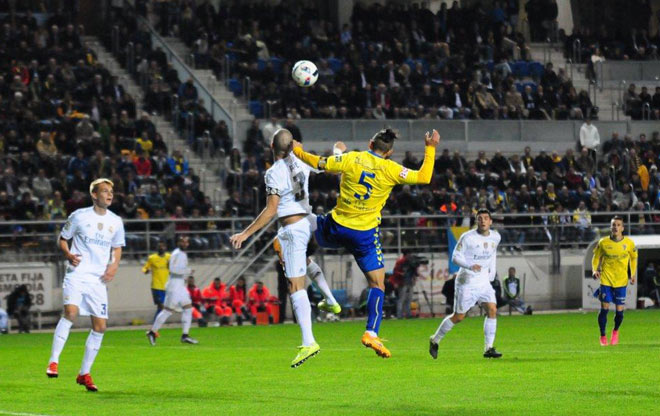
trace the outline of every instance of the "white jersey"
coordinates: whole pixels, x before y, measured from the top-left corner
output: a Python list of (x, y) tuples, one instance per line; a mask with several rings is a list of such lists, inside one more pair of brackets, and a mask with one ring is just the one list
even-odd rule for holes
[(183, 279), (191, 274), (191, 270), (188, 265), (188, 258), (186, 253), (177, 247), (171, 254), (169, 262), (169, 266), (170, 278), (178, 278)]
[(66, 240), (72, 240), (70, 251), (74, 254), (80, 255), (80, 263), (75, 267), (67, 262), (66, 277), (94, 282), (98, 282), (104, 273), (111, 260), (111, 249), (125, 246), (125, 236), (123, 223), (120, 217), (108, 210), (105, 215), (98, 215), (92, 207), (77, 209), (71, 214), (61, 230), (60, 237)]
[(292, 153), (288, 157), (278, 160), (266, 171), (265, 177), (266, 195), (278, 195), (280, 199), (277, 210), (277, 214), (278, 218), (299, 214), (307, 214), (311, 213), (311, 208), (309, 204), (309, 195), (308, 190), (309, 174), (313, 169), (301, 161)]
[[(496, 258), (497, 248), (500, 242), (501, 238), (500, 234), (492, 228), (486, 237), (480, 234), (474, 229), (464, 233), (460, 238), (454, 250), (452, 257), (452, 262), (460, 267), (456, 280), (457, 285), (483, 286), (488, 285), (494, 279), (496, 272)], [(469, 268), (476, 264), (480, 265), (482, 269), (478, 272), (473, 271)]]

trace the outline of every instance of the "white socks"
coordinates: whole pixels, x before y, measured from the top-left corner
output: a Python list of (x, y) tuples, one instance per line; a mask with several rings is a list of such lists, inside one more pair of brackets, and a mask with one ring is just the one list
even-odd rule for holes
[(440, 342), (449, 331), (453, 328), (454, 324), (450, 319), (450, 315), (444, 318), (444, 319), (438, 327), (436, 331), (433, 336), (433, 340), (436, 344)]
[(316, 283), (316, 284), (321, 291), (326, 301), (329, 305), (333, 305), (337, 303), (327, 282), (324, 276), (324, 274), (319, 265), (312, 261), (307, 265), (307, 276)]
[(303, 345), (308, 346), (313, 345), (315, 341), (312, 330), (311, 307), (307, 293), (304, 289), (302, 289), (290, 295), (293, 307), (292, 308), (295, 314), (301, 329)]
[(496, 333), (497, 319), (493, 319), (486, 317), (484, 323), (485, 348), (487, 350), (493, 347), (493, 345)]
[(158, 314), (155, 319), (151, 329), (152, 332), (157, 332), (158, 330), (166, 321), (172, 314), (173, 313), (165, 309), (162, 309)]
[(192, 318), (192, 308), (187, 308), (182, 311), (181, 321), (182, 323), (182, 332), (185, 336), (186, 335), (188, 334), (191, 326)]
[(50, 362), (59, 362), (59, 357), (65, 345), (67, 340), (73, 323), (63, 317), (61, 317), (57, 325), (54, 333), (51, 353)]
[(85, 347), (85, 351), (83, 359), (82, 366), (80, 371), (80, 375), (89, 374), (93, 363), (100, 348), (104, 334), (91, 330), (86, 342)]

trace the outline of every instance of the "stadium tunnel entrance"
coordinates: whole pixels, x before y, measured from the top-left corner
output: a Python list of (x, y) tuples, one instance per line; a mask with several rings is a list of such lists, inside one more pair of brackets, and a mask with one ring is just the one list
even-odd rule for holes
[[(650, 263), (654, 263), (656, 276), (660, 269), (660, 235), (631, 235), (627, 237), (632, 239), (638, 251), (638, 266), (636, 283), (628, 285), (625, 308), (630, 309), (638, 309), (638, 298), (645, 297), (649, 297), (654, 287), (653, 278), (650, 273), (645, 272)], [(594, 280), (592, 276), (592, 267), (591, 263), (594, 249), (599, 240), (594, 240), (586, 249), (583, 263), (582, 304), (583, 309), (595, 310), (600, 308), (600, 301), (594, 296), (594, 292), (600, 287), (598, 281)]]

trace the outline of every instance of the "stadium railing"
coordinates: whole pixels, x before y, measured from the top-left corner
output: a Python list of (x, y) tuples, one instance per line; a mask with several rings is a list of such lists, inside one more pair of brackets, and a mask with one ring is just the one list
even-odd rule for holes
[(599, 88), (602, 89), (608, 87), (617, 87), (620, 80), (625, 80), (629, 83), (643, 81), (660, 81), (660, 61), (601, 61), (596, 64), (596, 71)]
[[(501, 250), (546, 250), (550, 248), (584, 248), (596, 238), (609, 234), (609, 220), (614, 214), (623, 216), (626, 223), (626, 234), (660, 234), (660, 211), (628, 211), (624, 212), (588, 212), (591, 223), (584, 225), (573, 222), (574, 213), (539, 213), (493, 214), (494, 228), (502, 234)], [(252, 221), (252, 217), (228, 218), (212, 218), (124, 219), (127, 245), (124, 252), (127, 257), (142, 258), (156, 250), (159, 241), (164, 241), (173, 248), (176, 235), (190, 235), (191, 243), (188, 252), (194, 257), (214, 257), (230, 259), (238, 257), (257, 258), (267, 251), (276, 231), (275, 222), (271, 223), (259, 237), (254, 239), (240, 252), (232, 249), (229, 243), (229, 236), (241, 230)], [(427, 215), (419, 213), (407, 215), (384, 215), (380, 226), (382, 246), (385, 253), (401, 253), (404, 249), (446, 251), (448, 247), (448, 232), (450, 227), (462, 224), (465, 217), (454, 215)], [(0, 221), (0, 261), (57, 261), (62, 259), (55, 243), (63, 220), (50, 221)], [(211, 230), (204, 226), (213, 223), (216, 228)], [(324, 250), (330, 255), (338, 250)]]

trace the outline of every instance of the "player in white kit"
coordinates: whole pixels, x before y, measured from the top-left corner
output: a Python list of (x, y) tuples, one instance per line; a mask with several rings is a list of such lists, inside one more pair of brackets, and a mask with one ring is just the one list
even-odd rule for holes
[(273, 136), (271, 144), (275, 163), (266, 172), (265, 179), (267, 198), (266, 206), (256, 219), (242, 232), (229, 237), (235, 249), (239, 249), (244, 241), (257, 231), (269, 223), (276, 214), (280, 225), (277, 235), (281, 247), (283, 267), (288, 281), (293, 310), (301, 329), (303, 342), (291, 364), (294, 369), (319, 352), (320, 348), (314, 338), (312, 330), (311, 307), (305, 285), (306, 274), (313, 278), (325, 298), (325, 304), (331, 308), (336, 307), (341, 310), (336, 302), (321, 270), (306, 254), (308, 245), (316, 227), (316, 216), (312, 214), (308, 199), (308, 178), (312, 169), (292, 154), (293, 138), (287, 129), (279, 129)]
[(454, 312), (444, 319), (430, 340), (430, 355), (437, 360), (438, 350), (438, 344), (453, 327), (464, 319), (468, 310), (478, 303), (486, 306), (487, 314), (484, 324), (485, 347), (483, 357), (488, 358), (500, 358), (502, 354), (496, 351), (493, 344), (495, 338), (497, 310), (495, 292), (491, 285), (496, 273), (496, 252), (502, 236), (496, 231), (490, 229), (492, 219), (489, 211), (481, 208), (476, 215), (477, 228), (464, 233), (460, 238), (452, 255), (452, 262), (461, 267), (456, 275), (454, 306)]
[(190, 276), (192, 272), (188, 265), (188, 258), (185, 252), (189, 245), (189, 238), (186, 236), (179, 236), (177, 242), (178, 248), (174, 250), (171, 254), (169, 262), (169, 279), (166, 285), (166, 292), (163, 309), (158, 314), (155, 319), (151, 329), (146, 334), (148, 339), (152, 346), (156, 344), (156, 340), (159, 336), (158, 331), (160, 328), (178, 307), (182, 308), (182, 314), (181, 318), (182, 326), (182, 330), (181, 343), (198, 344), (197, 340), (189, 336), (189, 332), (192, 321), (192, 303), (190, 295), (186, 287), (185, 279)]
[(55, 330), (49, 365), (46, 374), (51, 378), (58, 377), (58, 367), (59, 357), (67, 340), (72, 325), (77, 316), (91, 316), (92, 328), (86, 342), (82, 366), (76, 381), (90, 391), (97, 391), (97, 387), (93, 382), (89, 373), (101, 345), (108, 317), (108, 300), (106, 283), (112, 281), (118, 269), (125, 238), (123, 223), (121, 218), (107, 209), (111, 205), (113, 198), (113, 183), (109, 179), (101, 178), (90, 183), (90, 193), (94, 206), (76, 210), (69, 217), (61, 231), (58, 244), (68, 262), (63, 283), (63, 295), (64, 315), (59, 321)]

